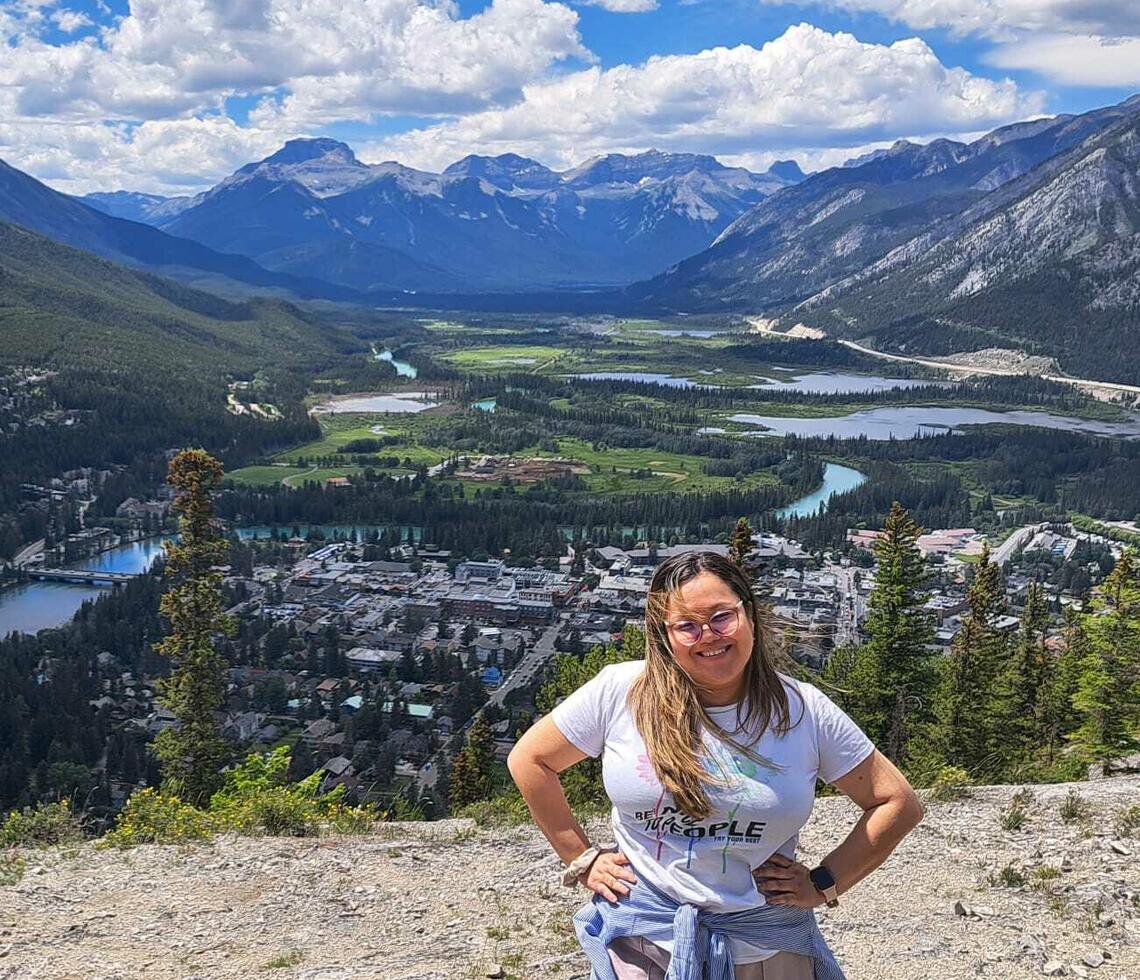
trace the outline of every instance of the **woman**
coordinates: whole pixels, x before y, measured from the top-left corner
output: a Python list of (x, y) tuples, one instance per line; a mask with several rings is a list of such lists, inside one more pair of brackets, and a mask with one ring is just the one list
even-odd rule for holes
[[(665, 560), (654, 573), (647, 597), (645, 659), (608, 666), (529, 729), (512, 751), (507, 764), (538, 825), (567, 866), (565, 883), (581, 882), (595, 895), (574, 917), (579, 938), (591, 963), (593, 980), (700, 980), (706, 965), (711, 980), (806, 980), (844, 976), (820, 935), (811, 910), (842, 895), (879, 865), (923, 816), (922, 806), (906, 780), (844, 712), (813, 686), (778, 672), (774, 640), (746, 576), (730, 561), (712, 552), (690, 552)], [(848, 796), (865, 811), (846, 839), (811, 870), (794, 859), (798, 832), (811, 813), (817, 776)], [(570, 810), (557, 773), (587, 757), (601, 756), (616, 848), (594, 849)]]

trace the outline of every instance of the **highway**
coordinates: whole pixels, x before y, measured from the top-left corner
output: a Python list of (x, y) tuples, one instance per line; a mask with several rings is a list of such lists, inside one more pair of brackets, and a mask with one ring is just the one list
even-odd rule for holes
[(1044, 529), (1045, 524), (1035, 524), (1022, 527), (1012, 533), (1004, 542), (991, 552), (991, 561), (1000, 568), (1005, 562), (1009, 560), (1018, 549), (1028, 543), (1037, 532)]
[[(924, 358), (884, 353), (848, 340), (837, 340), (840, 344), (856, 351), (888, 361), (910, 363), (947, 370), (952, 373), (1006, 376), (1014, 376), (1027, 373), (1013, 368), (996, 368), (967, 365), (930, 358)], [(1080, 388), (1091, 389), (1091, 393), (1095, 395), (1098, 390), (1107, 393), (1121, 393), (1135, 395), (1140, 395), (1140, 386), (1049, 374), (1041, 374), (1042, 379), (1071, 385)]]

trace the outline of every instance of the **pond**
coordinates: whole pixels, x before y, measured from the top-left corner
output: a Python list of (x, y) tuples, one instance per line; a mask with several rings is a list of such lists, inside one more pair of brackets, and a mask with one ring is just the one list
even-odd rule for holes
[(753, 389), (797, 391), (822, 394), (874, 392), (931, 385), (950, 386), (953, 382), (922, 379), (903, 379), (833, 372), (819, 372), (794, 377), (788, 380), (772, 379), (746, 387)]
[(960, 425), (1011, 424), (1035, 426), (1096, 435), (1129, 438), (1140, 438), (1140, 416), (1128, 422), (1106, 422), (1024, 410), (1003, 412), (972, 408), (908, 407), (882, 407), (836, 417), (814, 418), (792, 418), (741, 413), (731, 417), (731, 421), (764, 427), (763, 431), (747, 432), (747, 436), (776, 437), (791, 434), (807, 437), (832, 437), (847, 439), (862, 436), (873, 440), (908, 439), (950, 432), (960, 434)]
[(315, 406), (311, 413), (318, 414), (389, 413), (416, 413), (421, 412), (439, 403), (432, 393), (416, 392), (399, 392), (401, 393), (351, 395), (336, 398)]
[[(760, 381), (738, 390), (779, 391), (797, 391), (820, 394), (873, 392), (930, 385), (951, 385), (955, 382), (935, 381), (923, 379), (903, 379), (835, 372), (817, 372), (776, 378), (769, 378), (753, 374)], [(724, 368), (698, 369), (697, 373), (709, 379), (698, 383), (687, 378), (652, 372), (595, 372), (572, 375), (583, 380), (614, 380), (650, 383), (679, 388), (716, 385), (715, 375), (723, 373)]]
[(662, 373), (640, 372), (604, 372), (604, 371), (572, 375), (573, 377), (585, 380), (614, 381), (632, 381), (657, 384), (670, 387), (685, 388), (697, 387), (696, 383), (684, 377), (675, 377)]

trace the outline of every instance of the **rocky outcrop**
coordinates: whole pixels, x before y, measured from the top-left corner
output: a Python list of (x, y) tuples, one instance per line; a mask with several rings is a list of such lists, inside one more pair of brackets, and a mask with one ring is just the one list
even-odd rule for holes
[[(330, 980), (367, 977), (388, 980), (452, 980), (466, 977), (585, 978), (588, 970), (570, 929), (570, 915), (584, 897), (559, 886), (556, 859), (534, 827), (481, 831), (465, 820), (423, 824), (390, 824), (368, 837), (339, 839), (221, 838), (211, 845), (102, 851), (89, 844), (70, 851), (29, 852), (23, 880), (0, 889), (0, 978), (233, 978), (265, 975)], [(1071, 976), (1126, 980), (1140, 974), (1140, 837), (1118, 822), (1123, 807), (1140, 802), (1140, 778), (1127, 777), (1080, 784), (1032, 787), (1022, 827), (1007, 831), (1001, 822), (1018, 787), (985, 787), (958, 802), (929, 803), (926, 818), (884, 866), (845, 896), (838, 910), (819, 910), (821, 926), (851, 980), (925, 980), (929, 978)], [(801, 859), (811, 863), (842, 839), (859, 814), (845, 798), (821, 798), (801, 838)], [(1065, 821), (1061, 813), (1070, 790), (1078, 792), (1088, 812)], [(605, 822), (596, 822), (591, 833), (604, 840)]]

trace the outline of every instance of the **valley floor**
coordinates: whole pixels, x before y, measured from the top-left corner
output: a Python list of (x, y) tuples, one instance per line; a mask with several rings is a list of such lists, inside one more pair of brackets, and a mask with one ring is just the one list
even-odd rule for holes
[[(29, 852), (23, 881), (0, 889), (0, 978), (233, 978), (260, 975), (328, 980), (369, 977), (387, 980), (450, 980), (491, 976), (584, 980), (588, 972), (568, 919), (584, 897), (557, 884), (557, 861), (535, 829), (477, 830), (466, 820), (427, 824), (390, 824), (369, 837), (341, 839), (220, 839), (213, 845), (138, 848), (129, 852), (97, 851), (89, 844), (72, 851)], [(1116, 836), (1119, 811), (1140, 799), (1140, 777), (1120, 777), (1093, 783), (1034, 787), (1023, 828), (1005, 832), (999, 822), (1017, 787), (983, 787), (957, 803), (929, 803), (927, 817), (883, 867), (849, 893), (837, 910), (817, 912), (823, 931), (851, 980), (918, 980), (980, 976), (1000, 980), (1041, 976), (1047, 964), (1054, 974), (1123, 980), (1140, 975), (1140, 838)], [(844, 836), (859, 814), (846, 799), (820, 799), (801, 839), (801, 861), (816, 861)], [(1088, 815), (1065, 823), (1060, 806), (1072, 788), (1088, 803)], [(1026, 879), (1020, 888), (991, 883), (1009, 864)], [(596, 839), (606, 839), (606, 827), (592, 826)]]

